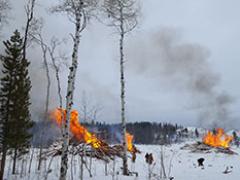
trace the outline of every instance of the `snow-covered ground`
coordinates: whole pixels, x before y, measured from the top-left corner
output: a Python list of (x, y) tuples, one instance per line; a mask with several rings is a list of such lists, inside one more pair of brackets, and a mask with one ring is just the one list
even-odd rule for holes
[[(182, 150), (180, 149), (185, 143), (168, 146), (163, 146), (164, 158), (166, 173), (169, 177), (174, 177), (174, 180), (240, 180), (240, 155), (231, 155), (216, 153), (210, 153), (206, 154), (200, 153), (191, 153), (187, 150)], [(151, 180), (160, 179), (161, 167), (160, 159), (161, 146), (153, 145), (136, 145), (142, 152), (137, 158), (135, 163), (132, 163), (129, 158), (129, 170), (138, 173), (138, 177), (134, 176), (125, 177), (121, 175), (121, 168), (122, 161), (118, 157), (115, 161), (112, 161), (107, 165), (102, 161), (94, 159), (92, 163), (92, 178), (89, 177), (89, 173), (84, 166), (84, 180), (109, 180), (113, 179), (118, 180), (143, 180), (148, 179), (149, 169), (151, 172), (152, 176)], [(47, 167), (49, 163), (50, 157), (49, 160), (43, 162), (42, 173), (37, 172), (37, 160), (36, 155), (32, 163), (31, 173), (28, 173), (28, 169), (30, 160), (30, 156), (26, 156), (22, 165), (22, 160), (18, 161), (18, 174), (14, 176), (11, 173), (11, 160), (8, 159), (5, 170), (5, 179), (10, 180), (37, 180), (44, 179)], [(72, 161), (72, 166), (69, 167), (68, 175), (68, 179), (79, 180), (80, 178), (80, 157), (76, 156), (73, 159), (70, 155), (69, 160)], [(55, 157), (52, 162), (51, 171), (48, 175), (48, 180), (53, 180), (58, 179), (60, 162), (60, 157)], [(152, 153), (154, 158), (154, 163), (149, 167), (145, 160), (145, 153)], [(197, 166), (197, 158), (204, 158), (204, 168)], [(240, 149), (235, 147), (231, 147), (236, 153), (240, 154)], [(232, 172), (225, 174), (223, 173), (227, 168)], [(90, 160), (88, 157), (86, 160), (88, 165)], [(115, 163), (115, 172), (113, 176), (114, 165)], [(186, 142), (190, 144), (194, 142)]]

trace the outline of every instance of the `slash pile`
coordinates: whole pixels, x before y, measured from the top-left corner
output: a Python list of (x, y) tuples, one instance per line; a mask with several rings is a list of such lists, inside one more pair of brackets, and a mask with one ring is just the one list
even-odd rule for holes
[(237, 153), (232, 150), (228, 147), (229, 148), (219, 147), (215, 147), (207, 145), (202, 142), (198, 142), (193, 144), (188, 144), (184, 145), (181, 149), (186, 150), (190, 150), (190, 152), (195, 153), (211, 153), (213, 152), (218, 153), (222, 153), (232, 155), (237, 155)]
[[(115, 156), (123, 157), (124, 149), (122, 145), (117, 145), (111, 146), (107, 144), (107, 143), (100, 139), (94, 134), (88, 131), (87, 128), (80, 124), (77, 110), (72, 110), (70, 117), (70, 130), (72, 135), (72, 139), (70, 140), (69, 151), (72, 155), (88, 156), (106, 161), (112, 160)], [(66, 110), (61, 108), (55, 108), (50, 114), (50, 118), (55, 121), (60, 128), (66, 120)], [(45, 156), (56, 156), (61, 155), (61, 150), (62, 140), (58, 140), (45, 152)], [(141, 153), (132, 143), (133, 139), (133, 135), (126, 133), (127, 149), (132, 155), (133, 159), (137, 158), (136, 157), (136, 153)]]
[[(106, 143), (102, 141), (101, 146), (100, 148), (93, 148), (91, 145), (83, 143), (80, 143), (73, 139), (71, 139), (69, 149), (69, 153), (73, 155), (86, 156), (99, 159), (108, 162), (114, 159), (115, 156), (122, 158), (123, 156), (123, 146), (121, 145), (115, 145), (111, 146)], [(61, 154), (62, 142), (61, 140), (54, 142), (44, 153), (45, 158), (46, 157), (53, 156), (53, 157), (62, 155)], [(135, 151), (131, 152), (132, 156), (136, 154), (137, 153), (141, 153), (133, 144), (134, 150)]]

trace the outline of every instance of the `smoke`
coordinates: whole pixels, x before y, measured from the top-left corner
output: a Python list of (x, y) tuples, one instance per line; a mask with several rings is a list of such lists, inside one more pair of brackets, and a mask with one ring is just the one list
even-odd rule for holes
[(164, 28), (157, 32), (152, 33), (130, 43), (128, 50), (129, 59), (128, 66), (131, 73), (142, 75), (155, 80), (162, 87), (171, 88), (179, 92), (186, 92), (191, 97), (191, 107), (198, 112), (199, 125), (210, 127), (229, 127), (230, 122), (231, 120), (229, 107), (233, 102), (233, 98), (226, 92), (220, 92), (218, 86), (221, 80), (219, 74), (215, 73), (211, 68), (211, 66), (208, 60), (210, 56), (209, 50), (198, 44), (190, 43), (181, 41), (179, 32), (177, 30), (169, 28)]

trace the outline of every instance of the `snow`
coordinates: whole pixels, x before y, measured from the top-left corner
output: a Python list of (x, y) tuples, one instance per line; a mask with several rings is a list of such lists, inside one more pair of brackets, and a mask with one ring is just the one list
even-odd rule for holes
[[(218, 153), (191, 153), (187, 150), (181, 150), (180, 148), (187, 143), (194, 143), (193, 141), (191, 142), (186, 142), (169, 146), (164, 146), (162, 147), (164, 155), (164, 162), (167, 175), (174, 177), (174, 180), (225, 180), (236, 180), (240, 179), (240, 149), (235, 147), (230, 147), (239, 155), (230, 155)], [(114, 176), (114, 180), (143, 180), (148, 179), (148, 175), (149, 169), (152, 173), (152, 180), (160, 179), (160, 158), (161, 146), (157, 145), (137, 145), (138, 149), (143, 153), (137, 155), (136, 163), (132, 163), (129, 158), (129, 167), (130, 171), (138, 172), (138, 177), (134, 176), (125, 177), (121, 175), (121, 168), (122, 162), (120, 158), (116, 158), (115, 163), (116, 164)], [(5, 170), (5, 178), (8, 180), (37, 180), (44, 179), (49, 162), (51, 158), (49, 156), (48, 160), (44, 161), (41, 173), (37, 171), (37, 152), (36, 148), (30, 175), (28, 172), (30, 157), (28, 154), (25, 158), (25, 168), (21, 169), (22, 163), (21, 159), (18, 162), (18, 175), (11, 175), (11, 161), (9, 157), (8, 158)], [(113, 180), (113, 173), (114, 161), (111, 161), (107, 166), (107, 177), (105, 174), (105, 163), (99, 160), (93, 159), (92, 168), (92, 178), (89, 177), (89, 173), (84, 166), (84, 180)], [(68, 161), (72, 161), (72, 166), (69, 165), (68, 174), (68, 179), (79, 180), (80, 178), (80, 157), (76, 156), (74, 157), (70, 156)], [(53, 180), (58, 179), (60, 163), (60, 157), (54, 157), (51, 167), (51, 171), (48, 175), (48, 180)], [(149, 168), (145, 161), (145, 153), (153, 153), (154, 163)], [(204, 168), (197, 166), (197, 158), (204, 158)], [(222, 173), (228, 168), (231, 172), (227, 174)], [(87, 163), (89, 167), (90, 158), (86, 158)], [(169, 173), (170, 166), (171, 168)]]

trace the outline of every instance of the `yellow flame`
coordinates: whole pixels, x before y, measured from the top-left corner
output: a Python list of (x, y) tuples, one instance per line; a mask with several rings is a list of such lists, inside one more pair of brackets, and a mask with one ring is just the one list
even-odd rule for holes
[[(91, 133), (83, 126), (79, 123), (78, 112), (75, 110), (74, 109), (71, 113), (70, 118), (70, 130), (75, 139), (80, 140), (78, 141), (83, 141), (88, 144), (97, 149), (98, 148), (101, 146), (101, 142), (95, 135)], [(62, 125), (63, 120), (66, 121), (66, 109), (56, 108), (50, 114), (51, 119), (55, 120), (57, 124), (61, 127)]]
[(212, 132), (208, 131), (208, 132), (203, 138), (203, 142), (208, 145), (210, 146), (217, 147), (221, 147), (228, 148), (230, 143), (233, 139), (233, 136), (228, 136), (230, 135), (225, 134), (224, 130), (221, 128), (219, 128), (216, 130), (216, 134), (215, 134)]
[(134, 136), (127, 132), (126, 131), (126, 136), (125, 136), (127, 144), (127, 147), (128, 151), (133, 152), (133, 145), (132, 141), (133, 143), (133, 138)]

